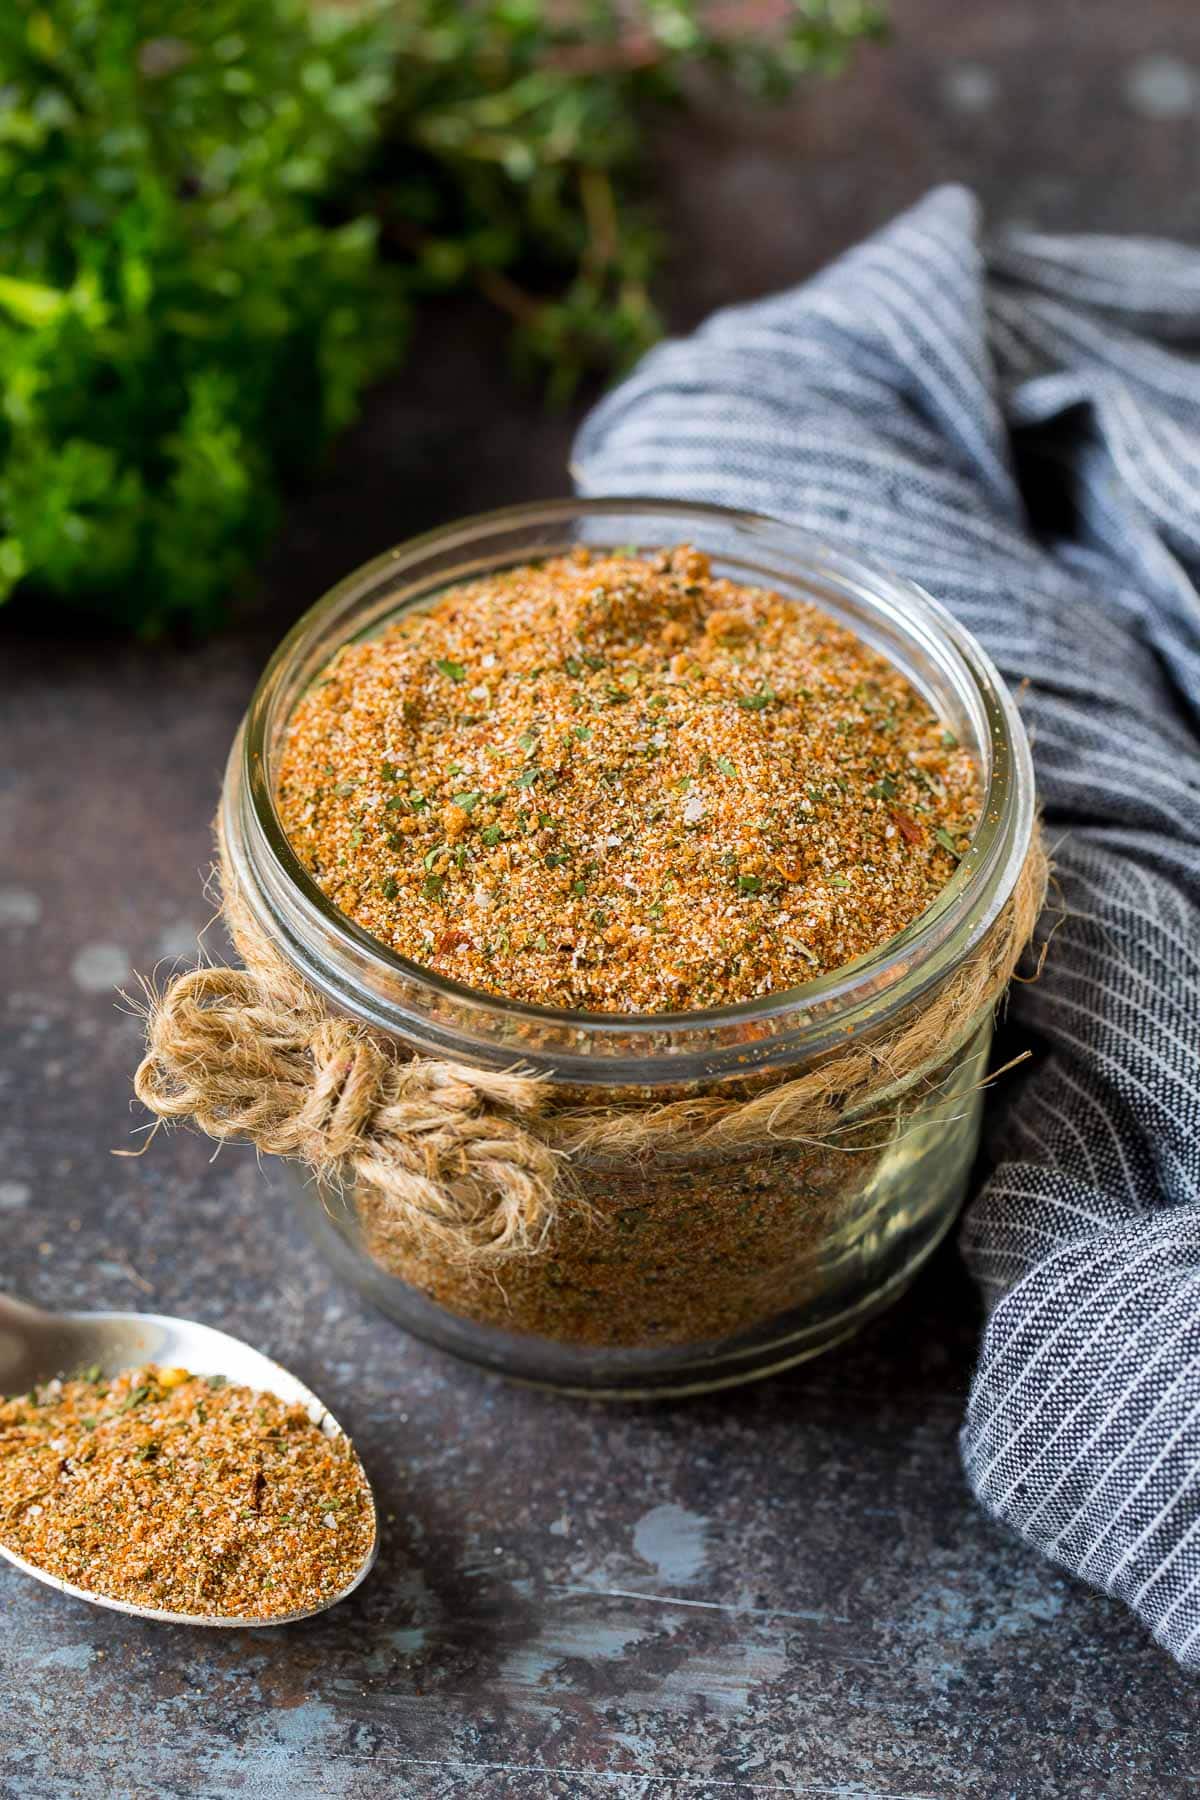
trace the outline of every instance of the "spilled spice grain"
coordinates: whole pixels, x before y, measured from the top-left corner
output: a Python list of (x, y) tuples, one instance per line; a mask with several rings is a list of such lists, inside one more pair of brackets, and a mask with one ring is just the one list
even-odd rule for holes
[(365, 1475), (348, 1438), (326, 1436), (301, 1407), (221, 1379), (148, 1365), (106, 1381), (94, 1370), (77, 1379), (51, 1381), (26, 1396), (0, 1401), (0, 1543), (40, 1569), (83, 1589), (133, 1604), (197, 1616), (269, 1619), (317, 1607), (340, 1592), (358, 1571), (374, 1543), (374, 1512)]
[(946, 885), (978, 819), (980, 786), (974, 762), (899, 670), (816, 607), (712, 575), (707, 556), (687, 547), (648, 557), (582, 550), (450, 590), (369, 640), (345, 645), (295, 709), (282, 751), (277, 786), (279, 812), (294, 849), (334, 904), (385, 945), (461, 983), (525, 1001), (592, 1011), (675, 1011), (718, 1005), (797, 985), (877, 948), (918, 916)]

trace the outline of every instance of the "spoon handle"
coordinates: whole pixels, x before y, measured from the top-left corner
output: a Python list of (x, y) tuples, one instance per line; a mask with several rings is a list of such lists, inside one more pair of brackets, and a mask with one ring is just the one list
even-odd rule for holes
[(28, 1386), (31, 1370), (44, 1363), (58, 1345), (65, 1347), (72, 1334), (56, 1316), (11, 1297), (0, 1294), (0, 1395), (23, 1391)]

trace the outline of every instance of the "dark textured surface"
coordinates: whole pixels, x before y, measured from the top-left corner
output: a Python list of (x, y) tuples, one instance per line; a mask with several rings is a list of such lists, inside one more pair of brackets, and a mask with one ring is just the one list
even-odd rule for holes
[[(889, 1320), (835, 1357), (760, 1388), (667, 1409), (613, 1411), (511, 1389), (454, 1366), (372, 1317), (328, 1278), (251, 1155), (161, 1134), (138, 1163), (110, 1156), (128, 1137), (137, 1022), (113, 1008), (112, 987), (184, 950), (208, 915), (199, 887), (224, 752), (270, 639), (331, 577), (408, 532), (465, 510), (563, 489), (570, 424), (511, 391), (483, 314), (444, 314), (409, 373), (378, 395), (321, 488), (296, 512), (271, 568), (267, 617), (221, 643), (186, 655), (0, 638), (5, 677), (0, 765), (0, 944), (3, 1016), (0, 1199), (3, 1285), (47, 1303), (154, 1307), (219, 1323), (276, 1354), (317, 1387), (358, 1438), (389, 1521), (378, 1573), (344, 1608), (311, 1625), (254, 1635), (152, 1627), (70, 1603), (0, 1565), (0, 1793), (16, 1795), (711, 1795), (1172, 1796), (1200, 1786), (1194, 1689), (1114, 1606), (1044, 1566), (975, 1513), (961, 1486), (954, 1441), (975, 1338), (974, 1302), (951, 1249)], [(676, 319), (794, 279), (947, 174), (973, 180), (999, 215), (1050, 225), (1200, 234), (1200, 15), (1190, 3), (963, 6), (899, 0), (896, 43), (806, 110), (673, 130), (663, 149), (681, 254), (671, 275)]]

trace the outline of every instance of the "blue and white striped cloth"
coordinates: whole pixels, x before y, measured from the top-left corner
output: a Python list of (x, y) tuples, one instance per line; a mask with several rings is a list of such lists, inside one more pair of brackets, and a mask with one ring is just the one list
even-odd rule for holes
[(990, 1310), (961, 1440), (967, 1477), (983, 1505), (1059, 1563), (1126, 1601), (1179, 1661), (1200, 1667), (1200, 598), (1200, 252), (1155, 241), (1014, 234), (981, 243), (976, 204), (965, 190), (945, 187), (801, 288), (714, 316), (692, 339), (663, 344), (585, 421), (574, 460), (581, 491), (703, 499), (775, 513), (881, 561), (926, 585), (983, 641), (1010, 683), (1030, 682), (1024, 701), (1063, 909), (1041, 980), (1013, 989), (1009, 1017), (1038, 1052), (1026, 1079), (1008, 1078), (990, 1122), (991, 1175), (967, 1213), (962, 1246)]

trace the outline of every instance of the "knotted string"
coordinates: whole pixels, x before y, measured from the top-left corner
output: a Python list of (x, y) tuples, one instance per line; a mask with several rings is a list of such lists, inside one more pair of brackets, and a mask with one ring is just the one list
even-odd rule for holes
[(146, 1052), (133, 1083), (139, 1099), (161, 1120), (190, 1120), (213, 1139), (250, 1141), (261, 1151), (297, 1159), (324, 1181), (346, 1189), (372, 1188), (376, 1210), (464, 1265), (534, 1254), (545, 1244), (560, 1205), (576, 1203), (570, 1172), (573, 1159), (624, 1163), (658, 1155), (736, 1155), (767, 1144), (835, 1143), (847, 1120), (945, 1057), (1002, 995), (1030, 938), (1045, 896), (1049, 868), (1040, 832), (1036, 832), (1012, 896), (983, 943), (924, 1004), (887, 1033), (848, 1047), (790, 1080), (663, 1101), (577, 1101), (557, 1097), (550, 1081), (516, 1067), (500, 1072), (417, 1055), (331, 1009), (276, 949), (249, 911), (222, 856), (222, 911), (243, 967), (203, 967), (181, 974), (149, 999)]

